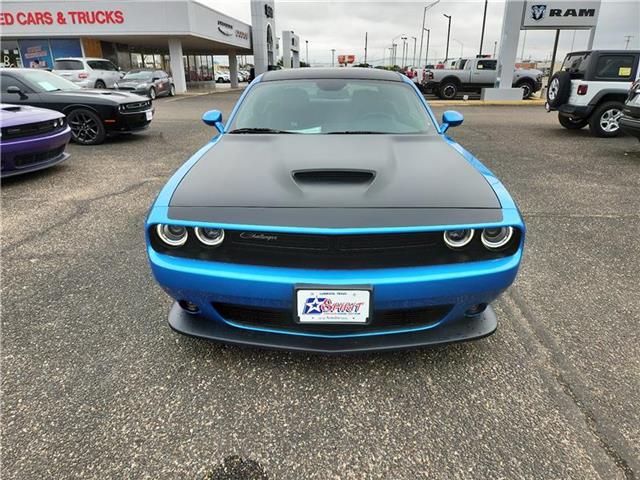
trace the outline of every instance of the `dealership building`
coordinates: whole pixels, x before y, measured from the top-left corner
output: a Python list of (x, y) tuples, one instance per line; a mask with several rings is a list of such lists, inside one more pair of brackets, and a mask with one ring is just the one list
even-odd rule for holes
[[(187, 82), (215, 81), (214, 55), (227, 55), (232, 86), (237, 86), (238, 55), (253, 55), (257, 75), (277, 63), (279, 56), (275, 26), (275, 11), (274, 0), (251, 0), (251, 25), (217, 11), (193, 0), (75, 0), (59, 1), (33, 0), (3, 1), (0, 14), (2, 66), (51, 68), (55, 58), (70, 57), (95, 57), (109, 59), (123, 70), (142, 68), (161, 69), (172, 73), (177, 93), (186, 92)], [(290, 56), (291, 46), (289, 42), (285, 47)]]

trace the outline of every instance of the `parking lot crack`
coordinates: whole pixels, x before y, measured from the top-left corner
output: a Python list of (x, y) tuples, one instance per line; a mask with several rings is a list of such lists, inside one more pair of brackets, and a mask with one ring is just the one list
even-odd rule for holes
[(544, 328), (544, 323), (537, 320), (535, 315), (526, 302), (516, 287), (512, 287), (506, 295), (513, 305), (519, 312), (526, 325), (520, 325), (521, 332), (528, 336), (533, 336), (533, 340), (538, 344), (552, 364), (554, 379), (564, 394), (579, 411), (587, 427), (596, 440), (599, 446), (614, 463), (627, 480), (635, 480), (639, 467), (630, 447), (626, 445), (626, 440), (620, 436), (618, 432), (597, 415), (589, 405), (593, 403), (591, 394), (580, 379), (579, 374), (563, 354), (563, 350), (549, 332)]
[(66, 225), (75, 219), (89, 213), (92, 203), (117, 196), (124, 195), (141, 187), (150, 182), (149, 179), (144, 181), (135, 183), (120, 190), (85, 199), (73, 201), (74, 211), (48, 226), (39, 230), (35, 233), (28, 235), (22, 239), (12, 244), (4, 245), (2, 249), (4, 254), (6, 254), (14, 251), (23, 245), (28, 243), (36, 239), (41, 238), (52, 231)]

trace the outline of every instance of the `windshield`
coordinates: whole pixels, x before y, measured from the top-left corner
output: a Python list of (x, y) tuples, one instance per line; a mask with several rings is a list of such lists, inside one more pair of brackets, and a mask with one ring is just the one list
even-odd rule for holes
[(286, 80), (262, 82), (252, 88), (240, 106), (229, 132), (234, 133), (289, 133), (314, 134), (365, 133), (377, 134), (423, 134), (435, 131), (435, 127), (413, 88), (402, 82), (374, 80), (338, 79), (310, 79), (306, 80)]
[(122, 78), (125, 80), (151, 80), (152, 78), (152, 73), (154, 72), (148, 71), (133, 71), (126, 73), (126, 75)]
[(73, 90), (82, 88), (75, 84), (52, 73), (41, 70), (31, 69), (33, 70), (24, 70), (22, 74), (23, 78), (33, 85), (38, 92), (49, 92), (59, 90)]

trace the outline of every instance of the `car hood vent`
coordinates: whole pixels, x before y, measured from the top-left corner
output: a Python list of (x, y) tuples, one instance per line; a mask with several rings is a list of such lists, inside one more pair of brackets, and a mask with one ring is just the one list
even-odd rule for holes
[(22, 110), (22, 107), (18, 106), (11, 106), (9, 107), (4, 107), (3, 106), (2, 111), (13, 112), (18, 112)]
[(315, 170), (301, 170), (295, 171), (291, 174), (296, 182), (306, 184), (326, 183), (335, 184), (364, 184), (372, 182), (375, 177), (375, 172), (368, 170), (338, 169), (319, 169)]

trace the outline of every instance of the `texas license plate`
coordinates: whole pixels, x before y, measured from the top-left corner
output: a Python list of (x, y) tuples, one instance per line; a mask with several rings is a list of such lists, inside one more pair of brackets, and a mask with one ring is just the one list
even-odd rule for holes
[(310, 324), (368, 324), (370, 313), (371, 291), (364, 289), (349, 289), (339, 290), (318, 288), (312, 289), (301, 288), (296, 290), (296, 299), (297, 319), (299, 323)]
[(148, 121), (152, 120), (153, 116), (153, 112), (151, 111), (147, 111), (146, 114), (146, 120)]

